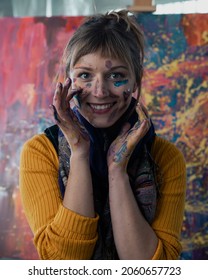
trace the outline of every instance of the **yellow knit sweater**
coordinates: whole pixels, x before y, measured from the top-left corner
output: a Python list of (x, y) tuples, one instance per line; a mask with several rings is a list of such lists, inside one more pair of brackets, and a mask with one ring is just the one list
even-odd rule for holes
[[(24, 211), (34, 236), (34, 243), (37, 249), (40, 259), (91, 259), (97, 238), (97, 226), (99, 217), (91, 218), (79, 215), (68, 209), (63, 206), (58, 184), (58, 159), (57, 154), (52, 144), (44, 134), (40, 134), (35, 136), (24, 144), (21, 155), (20, 164), (20, 189)], [(184, 158), (179, 150), (172, 144), (162, 138), (156, 137), (151, 152), (154, 159), (159, 166), (162, 176), (162, 184), (160, 188), (160, 195), (156, 211), (156, 215), (152, 227), (157, 235), (159, 240), (157, 248), (152, 259), (178, 259), (181, 250), (180, 237), (182, 223), (183, 219), (186, 187), (186, 170)]]

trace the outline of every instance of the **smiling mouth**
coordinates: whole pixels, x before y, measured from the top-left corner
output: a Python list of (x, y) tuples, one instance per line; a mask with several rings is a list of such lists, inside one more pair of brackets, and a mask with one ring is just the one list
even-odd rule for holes
[(100, 114), (109, 112), (113, 106), (114, 106), (115, 102), (113, 103), (97, 104), (88, 103), (88, 104), (95, 114), (96, 113), (100, 113)]

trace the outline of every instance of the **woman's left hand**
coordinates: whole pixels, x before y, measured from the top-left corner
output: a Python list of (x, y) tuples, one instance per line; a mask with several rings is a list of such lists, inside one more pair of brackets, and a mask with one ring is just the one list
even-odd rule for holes
[(136, 122), (134, 126), (130, 129), (130, 125), (129, 123), (125, 123), (120, 133), (116, 139), (113, 142), (109, 148), (107, 157), (108, 167), (109, 171), (115, 171), (115, 169), (119, 170), (123, 172), (126, 172), (127, 167), (130, 157), (139, 141), (145, 136), (150, 127), (150, 119), (147, 112), (146, 108), (138, 103), (136, 107), (136, 111), (137, 111), (139, 117), (139, 121)]

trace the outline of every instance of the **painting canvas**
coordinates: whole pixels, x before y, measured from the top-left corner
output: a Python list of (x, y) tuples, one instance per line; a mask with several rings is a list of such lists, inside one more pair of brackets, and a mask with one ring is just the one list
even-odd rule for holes
[[(187, 193), (182, 235), (183, 250), (180, 259), (208, 259), (208, 89), (208, 15), (204, 14), (172, 15), (154, 15), (146, 13), (137, 15), (137, 20), (141, 24), (145, 37), (146, 52), (145, 57), (145, 69), (142, 93), (142, 97), (148, 109), (156, 128), (157, 134), (176, 144), (185, 156), (187, 167)], [(0, 152), (0, 259), (39, 259), (33, 244), (31, 232), (25, 217), (21, 202), (18, 183), (19, 157), (23, 143), (35, 134), (41, 132), (53, 122), (49, 106), (52, 101), (54, 86), (54, 79), (59, 67), (59, 62), (65, 44), (82, 21), (82, 17), (31, 17), (27, 18), (0, 18), (0, 35), (2, 39), (0, 46)]]

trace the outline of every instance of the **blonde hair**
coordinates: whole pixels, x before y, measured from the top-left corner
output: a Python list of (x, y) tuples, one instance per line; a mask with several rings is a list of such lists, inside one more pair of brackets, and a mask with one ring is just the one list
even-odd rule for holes
[(71, 66), (73, 66), (82, 56), (99, 51), (103, 57), (109, 57), (114, 59), (118, 59), (125, 62), (127, 64), (134, 75), (138, 86), (139, 93), (140, 93), (141, 83), (143, 72), (144, 46), (143, 34), (133, 14), (129, 14), (129, 10), (122, 10), (118, 11), (114, 11), (103, 14), (99, 14), (87, 17), (79, 28), (75, 32), (67, 44), (62, 57), (62, 62), (65, 72), (65, 77), (67, 77)]

